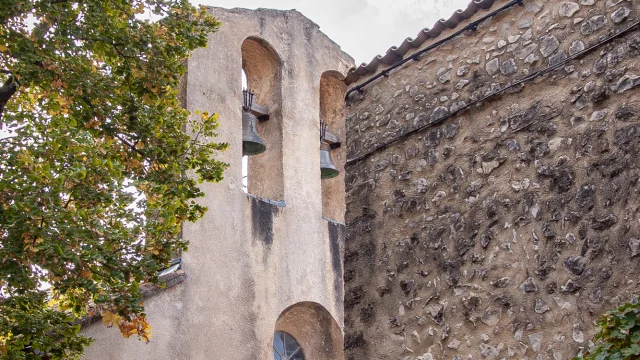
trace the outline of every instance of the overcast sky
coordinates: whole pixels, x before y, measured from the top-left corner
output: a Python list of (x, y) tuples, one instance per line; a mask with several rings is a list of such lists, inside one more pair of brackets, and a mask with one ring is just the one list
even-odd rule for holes
[(271, 8), (285, 10), (296, 9), (320, 26), (320, 30), (341, 46), (343, 50), (352, 56), (358, 65), (363, 62), (368, 63), (376, 54), (384, 54), (389, 47), (399, 45), (406, 37), (415, 37), (422, 28), (431, 27), (439, 18), (449, 18), (454, 11), (466, 7), (470, 0), (190, 0), (194, 3), (229, 8), (239, 7), (252, 9), (259, 8)]

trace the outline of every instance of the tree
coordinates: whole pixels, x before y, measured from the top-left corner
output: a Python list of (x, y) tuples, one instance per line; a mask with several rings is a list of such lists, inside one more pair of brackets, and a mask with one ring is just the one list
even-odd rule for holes
[[(179, 82), (185, 72), (184, 61), (195, 48), (206, 46), (207, 36), (218, 29), (219, 23), (204, 9), (195, 8), (186, 0), (3, 0), (0, 8), (0, 127), (6, 133), (0, 137), (0, 356), (4, 359), (71, 359), (79, 357), (90, 341), (79, 333), (78, 319), (92, 312), (101, 313), (105, 323), (118, 326), (125, 337), (135, 336), (148, 341), (150, 334), (139, 289), (142, 283), (160, 283), (156, 272), (170, 263), (171, 255), (187, 248), (188, 243), (178, 235), (182, 222), (198, 220), (207, 210), (194, 200), (203, 195), (197, 186), (198, 181), (221, 181), (226, 164), (211, 157), (228, 146), (210, 141), (218, 124), (216, 114), (190, 114), (181, 107), (178, 94)], [(151, 13), (163, 20), (150, 21)]]
[(604, 314), (601, 319), (597, 322), (598, 332), (594, 337), (595, 346), (589, 350), (587, 354), (583, 356), (579, 356), (574, 359), (579, 360), (630, 360), (640, 358), (640, 303), (637, 301), (624, 304), (615, 309)]

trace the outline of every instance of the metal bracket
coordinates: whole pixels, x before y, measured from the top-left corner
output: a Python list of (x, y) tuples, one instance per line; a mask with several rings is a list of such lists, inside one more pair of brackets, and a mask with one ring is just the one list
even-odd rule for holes
[(327, 128), (325, 135), (324, 142), (328, 144), (329, 145), (331, 149), (336, 149), (341, 147), (341, 142), (340, 138), (332, 133)]
[(269, 112), (267, 108), (263, 106), (253, 103), (250, 110), (252, 114), (256, 116), (260, 123), (261, 122), (268, 121), (270, 118)]

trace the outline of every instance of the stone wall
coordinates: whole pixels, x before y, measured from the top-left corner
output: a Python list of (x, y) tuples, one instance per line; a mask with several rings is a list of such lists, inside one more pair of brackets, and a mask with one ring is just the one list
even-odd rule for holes
[[(545, 1), (528, 0), (481, 24), (476, 31), (460, 36), (365, 87), (363, 93), (353, 93), (347, 101), (347, 215), (347, 236), (344, 261), (345, 281), (345, 346), (347, 359), (569, 359), (588, 346), (595, 329), (592, 323), (605, 311), (640, 295), (640, 61), (640, 32), (638, 28), (615, 35), (637, 22), (640, 2), (615, 0)], [(506, 4), (498, 0), (491, 10)]]

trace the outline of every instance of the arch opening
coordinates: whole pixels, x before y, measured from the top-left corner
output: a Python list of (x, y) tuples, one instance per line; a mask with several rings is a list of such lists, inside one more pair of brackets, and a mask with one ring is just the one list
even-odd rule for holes
[(276, 323), (275, 332), (284, 332), (292, 336), (303, 350), (306, 359), (344, 359), (343, 338), (342, 331), (331, 314), (320, 304), (312, 302), (302, 302), (291, 306), (282, 312)]
[(254, 104), (264, 107), (268, 110), (268, 121), (260, 121), (257, 125), (258, 136), (263, 140), (266, 146), (266, 151), (261, 154), (247, 157), (243, 155), (243, 191), (261, 198), (279, 201), (284, 200), (284, 188), (282, 152), (282, 116), (281, 112), (282, 102), (282, 64), (280, 58), (276, 52), (265, 40), (255, 37), (248, 37), (242, 44), (242, 61), (243, 79), (243, 84), (255, 94)]
[[(345, 110), (344, 95), (346, 91), (346, 87), (341, 74), (335, 71), (327, 71), (322, 74), (320, 81), (320, 118), (327, 126), (327, 130), (344, 142), (346, 135), (346, 128), (344, 118)], [(344, 216), (346, 208), (345, 203), (345, 186), (344, 182), (346, 155), (346, 143), (338, 148), (333, 149), (330, 153), (331, 157), (339, 172), (338, 176), (330, 179), (326, 179), (322, 180), (322, 213), (324, 217), (337, 222), (344, 222)]]

